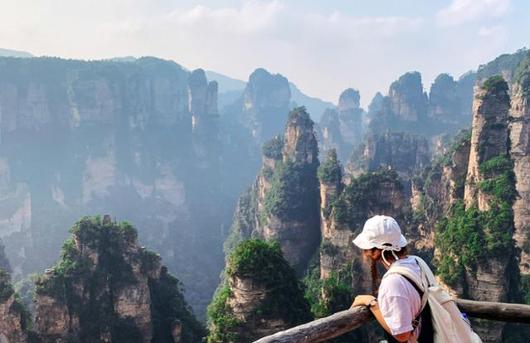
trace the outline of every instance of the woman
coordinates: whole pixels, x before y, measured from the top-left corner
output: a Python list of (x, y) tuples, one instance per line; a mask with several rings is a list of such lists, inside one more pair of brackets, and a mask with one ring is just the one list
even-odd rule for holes
[[(428, 308), (422, 309), (422, 299), (423, 291), (406, 277), (397, 273), (387, 273), (379, 285), (377, 298), (371, 295), (361, 295), (356, 297), (352, 306), (368, 306), (376, 319), (388, 334), (390, 334), (389, 341), (406, 342), (432, 342), (432, 330)], [(363, 255), (371, 264), (373, 281), (377, 280), (377, 273), (376, 264), (380, 263), (388, 270), (394, 266), (398, 266), (406, 268), (421, 280), (421, 270), (415, 258), (407, 255), (407, 240), (401, 233), (398, 223), (391, 217), (379, 215), (367, 220), (361, 233), (354, 239), (353, 243), (363, 250)]]

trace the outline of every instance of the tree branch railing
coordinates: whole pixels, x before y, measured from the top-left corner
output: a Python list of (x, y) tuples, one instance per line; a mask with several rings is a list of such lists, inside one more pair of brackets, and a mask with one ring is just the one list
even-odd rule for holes
[[(328, 317), (323, 318), (259, 339), (253, 343), (313, 343), (322, 342), (342, 335), (360, 327), (373, 319), (371, 312), (365, 307), (357, 307), (336, 313)], [(487, 302), (457, 299), (456, 302), (461, 311), (466, 313), (470, 317), (509, 322), (530, 323), (530, 305), (503, 303)]]

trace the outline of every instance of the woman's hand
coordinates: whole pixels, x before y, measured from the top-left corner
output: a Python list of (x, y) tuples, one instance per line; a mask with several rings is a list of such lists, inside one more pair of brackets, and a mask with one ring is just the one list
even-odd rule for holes
[(376, 299), (374, 296), (370, 295), (358, 295), (360, 296), (356, 296), (352, 305), (351, 304), (351, 308), (358, 306), (369, 306), (372, 301)]

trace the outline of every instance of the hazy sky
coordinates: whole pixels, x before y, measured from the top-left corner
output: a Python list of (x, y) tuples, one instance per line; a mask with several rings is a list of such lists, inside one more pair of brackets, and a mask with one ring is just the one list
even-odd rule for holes
[(530, 44), (530, 0), (374, 0), (358, 1), (323, 0), (319, 1), (297, 0), (248, 1), (222, 0), (215, 1), (125, 0), (0, 0), (0, 47), (28, 51), (34, 54), (86, 59), (96, 59), (130, 55), (135, 56), (151, 55), (173, 60), (188, 68), (202, 67), (245, 80), (256, 67), (263, 67), (286, 76), (307, 94), (335, 102), (343, 88), (352, 87), (360, 90), (363, 104), (367, 103), (377, 90), (386, 93), (389, 83), (406, 71), (417, 70), (423, 74), (424, 86), (427, 90), (435, 76), (443, 71), (457, 76), (505, 52), (511, 52)]

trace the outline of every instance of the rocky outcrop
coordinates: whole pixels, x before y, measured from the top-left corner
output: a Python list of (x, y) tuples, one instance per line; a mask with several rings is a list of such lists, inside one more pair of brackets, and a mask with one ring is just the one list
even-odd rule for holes
[(363, 145), (356, 151), (352, 154), (350, 162), (347, 167), (349, 174), (355, 177), (367, 172), (371, 172), (383, 169), (391, 169), (395, 170), (406, 185), (406, 190), (410, 192), (410, 181), (412, 177), (428, 165), (431, 159), (431, 154), (428, 140), (421, 136), (402, 132), (385, 132), (385, 133), (370, 135), (366, 137)]
[(498, 75), (502, 77), (510, 86), (517, 72), (517, 69), (521, 62), (526, 59), (529, 53), (529, 49), (523, 48), (511, 54), (503, 54), (491, 61), (483, 65), (480, 65), (477, 71), (476, 76), (478, 83), (482, 84), (486, 80), (491, 77)]
[(138, 245), (136, 230), (126, 223), (116, 224), (107, 215), (102, 221), (99, 217), (82, 219), (72, 229), (72, 237), (64, 244), (61, 259), (53, 268), (48, 269), (36, 282), (35, 319), (35, 329), (43, 342), (66, 342), (71, 340), (82, 341), (89, 338), (107, 342), (118, 341), (161, 342), (174, 331), (174, 323), (179, 320), (183, 327), (181, 342), (196, 342), (203, 333), (199, 325), (192, 316), (180, 292), (178, 281), (169, 275), (166, 268), (160, 264), (160, 257)]
[(326, 151), (331, 149), (335, 149), (340, 159), (344, 160), (350, 155), (353, 148), (358, 146), (362, 140), (363, 136), (363, 127), (364, 111), (360, 107), (360, 96), (358, 91), (350, 88), (342, 92), (339, 98), (337, 110), (333, 109), (327, 109), (322, 116), (320, 121), (319, 128), (321, 139), (321, 150)]
[(29, 313), (27, 313), (20, 301), (17, 297), (12, 286), (9, 274), (4, 270), (0, 268), (0, 342), (13, 343), (22, 343), (27, 341), (27, 335), (29, 320)]
[(312, 121), (304, 108), (297, 108), (290, 112), (285, 131), (284, 138), (277, 137), (266, 143), (263, 147), (263, 166), (261, 172), (249, 193), (241, 197), (233, 226), (232, 240), (237, 241), (257, 237), (267, 240), (275, 240), (279, 242), (285, 257), (299, 273), (303, 273), (311, 257), (318, 246), (320, 238), (320, 227), (318, 211), (319, 198), (318, 189), (318, 183), (316, 175), (318, 164), (318, 149)]
[(446, 214), (458, 200), (462, 199), (464, 195), (464, 189), (468, 166), (471, 143), (471, 137), (470, 132), (464, 131), (454, 139), (454, 141), (449, 145), (449, 149), (440, 157), (438, 161), (431, 166), (423, 170), (419, 177), (414, 179), (413, 186), (413, 193), (423, 195), (421, 200), (412, 204), (415, 211), (426, 211), (426, 217), (429, 221), (429, 231), (434, 233), (434, 226), (442, 216)]
[(518, 196), (515, 200), (513, 206), (514, 223), (515, 229), (514, 238), (517, 245), (521, 252), (519, 266), (521, 274), (526, 275), (530, 275), (530, 81), (530, 66), (521, 67), (520, 75), (516, 79), (517, 84), (513, 87), (511, 107), (510, 111), (511, 119), (509, 126), (510, 136), (510, 156), (514, 163), (515, 185)]
[(340, 124), (338, 112), (334, 109), (328, 107), (322, 115), (319, 125), (319, 131), (320, 135), (319, 139), (320, 145), (320, 149), (323, 151), (329, 151), (333, 149), (337, 151), (342, 151), (344, 144), (342, 135), (340, 129)]
[[(224, 225), (229, 225), (233, 207), (245, 180), (230, 170), (232, 161), (224, 159), (220, 141), (216, 82), (208, 82), (202, 69), (190, 72), (173, 62), (152, 58), (133, 59), (126, 62), (108, 61), (80, 61), (51, 58), (34, 58), (28, 59), (0, 58), (0, 193), (0, 238), (4, 241), (15, 279), (43, 270), (57, 259), (61, 244), (68, 236), (67, 227), (83, 214), (111, 212), (136, 224), (142, 240), (149, 246), (161, 252), (170, 270), (182, 276), (185, 283), (197, 285), (188, 289), (186, 295), (197, 311), (203, 315), (209, 299), (214, 292), (223, 263), (221, 243), (225, 238)], [(244, 160), (235, 165), (244, 172), (247, 167)], [(212, 253), (205, 257), (200, 251), (205, 247)], [(247, 145), (237, 142), (238, 148)]]
[(510, 99), (508, 93), (508, 87), (505, 81), (501, 78), (494, 77), (485, 83), (483, 87), (477, 89), (475, 93), (475, 99), (473, 105), (473, 120), (470, 153), (464, 198), (467, 208), (476, 202), (480, 211), (488, 210), (488, 205), (491, 199), (487, 194), (479, 189), (479, 183), (485, 179), (480, 171), (480, 167), (483, 162), (500, 155), (507, 155), (509, 146), (507, 124), (508, 126), (508, 115), (510, 107)]
[(459, 116), (462, 116), (461, 100), (457, 94), (457, 83), (449, 74), (439, 74), (431, 86), (429, 97), (428, 117), (442, 119), (446, 121), (453, 120)]
[(343, 140), (352, 146), (357, 146), (362, 140), (363, 111), (360, 107), (360, 96), (358, 91), (351, 88), (348, 88), (340, 94), (338, 105), (338, 110), (340, 125), (340, 129)]
[(464, 74), (457, 82), (449, 74), (440, 74), (435, 80), (431, 87), (429, 96), (424, 92), (420, 72), (410, 72), (403, 75), (390, 86), (387, 97), (377, 93), (370, 105), (367, 118), (368, 122), (366, 131), (370, 134), (379, 134), (387, 131), (416, 133), (431, 138), (437, 135), (449, 133), (453, 134), (470, 125), (471, 104), (475, 79), (475, 73)]
[(241, 120), (251, 131), (253, 136), (258, 143), (262, 143), (277, 134), (282, 133), (283, 124), (288, 113), (290, 104), (291, 94), (288, 80), (280, 74), (271, 74), (264, 69), (258, 68), (251, 74), (243, 95), (243, 106), (241, 116)]
[(370, 274), (362, 260), (361, 250), (352, 248), (351, 243), (354, 237), (360, 232), (365, 221), (373, 215), (382, 214), (392, 216), (398, 219), (403, 218), (410, 212), (410, 208), (405, 199), (402, 192), (402, 186), (396, 173), (392, 170), (387, 170), (364, 174), (351, 180), (348, 185), (344, 185), (341, 179), (331, 178), (332, 170), (340, 170), (340, 165), (332, 166), (336, 163), (331, 154), (323, 164), (319, 172), (321, 192), (322, 243), (320, 253), (320, 277), (325, 280), (333, 273), (345, 268), (352, 262), (354, 267), (349, 267), (356, 271), (353, 279), (356, 292), (372, 292)]
[(418, 72), (410, 72), (403, 75), (396, 81), (391, 84), (388, 94), (388, 103), (391, 113), (393, 113), (396, 119), (400, 121), (415, 121), (413, 122), (421, 121), (426, 116), (428, 99), (426, 94), (424, 93), (421, 78), (421, 74)]
[(283, 257), (279, 245), (258, 240), (248, 240), (239, 244), (231, 253), (227, 260), (225, 282), (221, 286), (208, 310), (210, 329), (208, 342), (212, 343), (223, 342), (251, 342), (261, 338), (311, 320), (309, 306), (304, 296), (301, 284), (297, 279), (295, 272)]
[[(420, 191), (420, 201), (414, 204), (417, 215), (424, 216), (422, 220), (427, 232), (434, 233), (434, 261), (437, 266), (437, 273), (456, 295), (477, 300), (500, 302), (507, 301), (517, 301), (519, 285), (513, 281), (518, 279), (514, 247), (512, 241), (514, 214), (511, 208), (516, 196), (513, 163), (510, 159), (509, 126), (510, 99), (506, 82), (500, 77), (492, 77), (476, 88), (473, 106), (473, 123), (470, 135), (465, 134), (453, 144), (447, 153), (443, 156), (414, 183)], [(500, 322), (490, 323), (479, 322), (474, 327), (484, 342), (500, 342), (507, 333), (503, 332), (505, 324)]]

